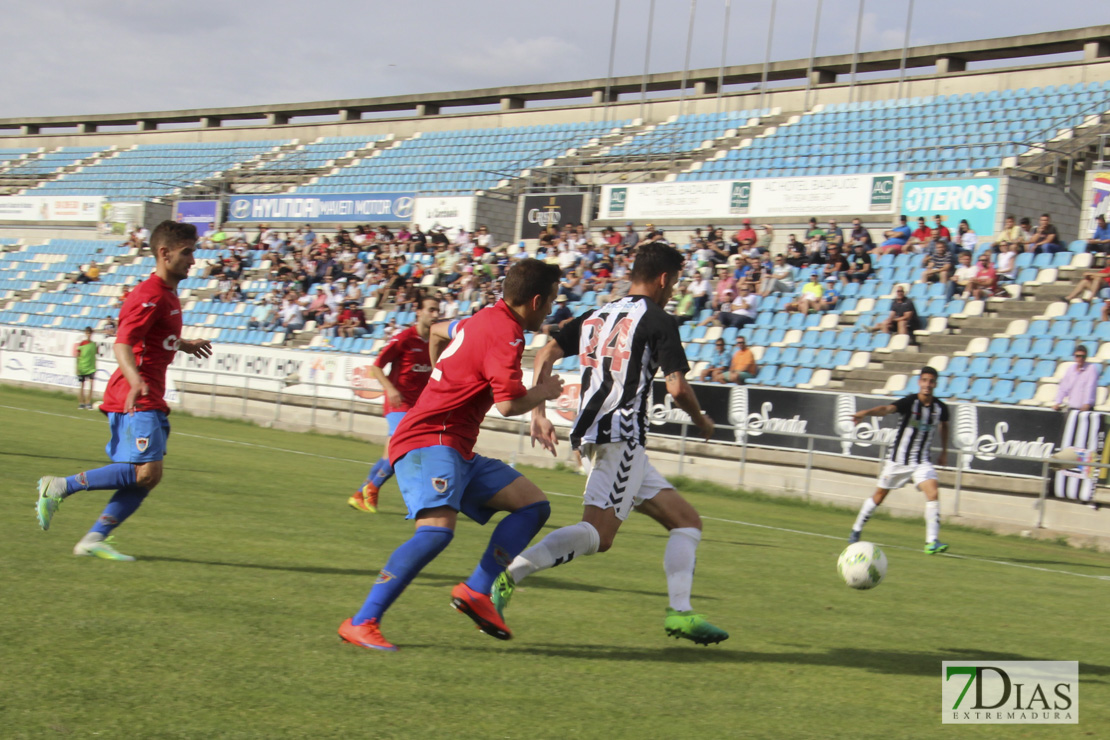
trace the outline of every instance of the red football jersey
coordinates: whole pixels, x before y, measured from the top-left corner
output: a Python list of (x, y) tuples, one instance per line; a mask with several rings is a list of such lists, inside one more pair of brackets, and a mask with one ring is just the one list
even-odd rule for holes
[(410, 411), (427, 384), (432, 368), (430, 358), (428, 341), (421, 337), (415, 327), (410, 327), (395, 335), (385, 346), (375, 360), (374, 365), (383, 369), (388, 365), (392, 365), (388, 377), (401, 395), (402, 403), (398, 406), (392, 406), (387, 396), (384, 403), (385, 413)]
[(410, 450), (439, 445), (451, 446), (467, 460), (472, 458), (480, 423), (494, 403), (516, 399), (528, 393), (522, 382), (521, 359), (524, 348), (523, 328), (502, 299), (496, 304), (457, 324), (454, 338), (439, 358), (426, 387), (414, 406), (404, 417), (390, 441), (389, 453), (393, 464)]
[[(131, 345), (141, 377), (149, 387), (149, 395), (137, 398), (136, 410), (155, 410), (169, 413), (169, 408), (164, 399), (167, 369), (175, 357), (183, 324), (179, 297), (158, 275), (153, 274), (130, 292), (121, 309), (115, 343)], [(105, 412), (122, 412), (131, 386), (118, 368), (109, 380), (100, 409)]]

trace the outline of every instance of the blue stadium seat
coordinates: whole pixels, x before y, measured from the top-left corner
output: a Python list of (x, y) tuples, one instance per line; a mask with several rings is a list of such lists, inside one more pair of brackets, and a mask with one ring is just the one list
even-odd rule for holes
[(1015, 404), (1025, 400), (1031, 400), (1035, 396), (1037, 388), (1037, 383), (1030, 381), (1018, 382), (1010, 398), (1009, 402)]

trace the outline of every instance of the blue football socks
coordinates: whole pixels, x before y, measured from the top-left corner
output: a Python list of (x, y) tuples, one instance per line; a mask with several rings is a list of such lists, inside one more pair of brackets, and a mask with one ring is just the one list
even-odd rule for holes
[(90, 531), (100, 533), (106, 537), (138, 509), (147, 495), (147, 490), (132, 486), (119, 490), (115, 493)]
[(129, 463), (114, 463), (103, 467), (66, 477), (66, 496), (81, 490), (101, 490), (124, 489), (134, 486), (136, 481), (135, 465)]
[(372, 467), (367, 478), (367, 482), (379, 489), (393, 476), (394, 472), (388, 458), (383, 457), (376, 462)]
[(362, 607), (351, 621), (357, 626), (371, 619), (380, 620), (385, 612), (421, 570), (445, 549), (452, 540), (454, 532), (450, 528), (423, 526), (416, 530), (413, 536), (394, 551), (378, 577)]
[(465, 584), (477, 593), (490, 594), (493, 583), (518, 554), (523, 551), (536, 534), (540, 531), (550, 514), (550, 504), (546, 501), (540, 501), (529, 505), (509, 514), (496, 527), (491, 537), (489, 544), (478, 565)]

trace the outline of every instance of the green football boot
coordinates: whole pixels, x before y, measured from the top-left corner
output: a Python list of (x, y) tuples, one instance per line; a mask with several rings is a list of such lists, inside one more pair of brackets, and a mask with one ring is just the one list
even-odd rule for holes
[(100, 534), (98, 540), (95, 533), (90, 533), (74, 547), (74, 555), (94, 557), (115, 561), (132, 562), (137, 559), (119, 552), (114, 548), (114, 537), (105, 538)]
[(496, 579), (491, 590), (491, 600), (500, 615), (504, 618), (504, 612), (507, 608), (512, 597), (516, 585), (508, 573), (503, 571)]
[(65, 477), (44, 476), (38, 480), (38, 498), (36, 504), (36, 514), (39, 526), (45, 531), (49, 529), (52, 518), (62, 502), (66, 487)]
[(703, 615), (690, 611), (676, 611), (668, 606), (664, 626), (665, 630), (668, 636), (687, 639), (701, 645), (707, 645), (721, 642), (729, 638), (729, 634), (709, 623)]
[(923, 551), (927, 554), (937, 554), (946, 552), (949, 549), (949, 545), (938, 541), (926, 543)]

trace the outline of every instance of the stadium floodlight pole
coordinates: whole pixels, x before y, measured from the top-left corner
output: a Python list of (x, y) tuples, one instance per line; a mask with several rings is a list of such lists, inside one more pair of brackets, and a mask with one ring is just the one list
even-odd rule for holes
[(865, 0), (860, 0), (857, 18), (857, 26), (851, 68), (849, 94), (849, 103), (854, 101), (857, 68), (862, 31), (862, 27), (864, 15)]
[(909, 0), (905, 32), (900, 65), (900, 73), (897, 97), (901, 100), (903, 92), (903, 85), (905, 81), (907, 58), (914, 7), (914, 0)]
[(725, 0), (725, 13), (724, 20), (721, 57), (716, 95), (716, 103), (715, 112), (719, 114), (721, 106), (724, 80), (724, 69), (726, 61), (727, 47), (729, 35), (731, 0)]
[(649, 72), (650, 56), (653, 33), (653, 25), (655, 9), (655, 0), (650, 0), (648, 26), (645, 47), (644, 67), (641, 85), (641, 100), (639, 117), (643, 120), (645, 112), (647, 87), (647, 80)]
[(777, 0), (771, 0), (771, 8), (766, 49), (765, 59), (762, 71), (760, 87), (760, 101), (759, 105), (760, 109), (766, 108), (764, 104), (765, 99), (769, 65), (771, 58), (772, 43), (776, 12)]
[(615, 55), (619, 17), (620, 4), (620, 0), (614, 0), (614, 15), (608, 68), (608, 72), (604, 94), (603, 109), (603, 120), (608, 122), (608, 113), (612, 82), (614, 73)]
[(815, 15), (815, 20), (806, 78), (806, 85), (803, 106), (803, 110), (809, 111), (809, 97), (812, 81), (814, 69), (816, 48), (818, 39), (819, 29), (823, 0), (818, 0)]
[(684, 106), (688, 73), (689, 70), (692, 41), (696, 11), (697, 0), (691, 0), (690, 9), (690, 16), (685, 54), (684, 63), (682, 74), (678, 115), (682, 115), (684, 111)]

